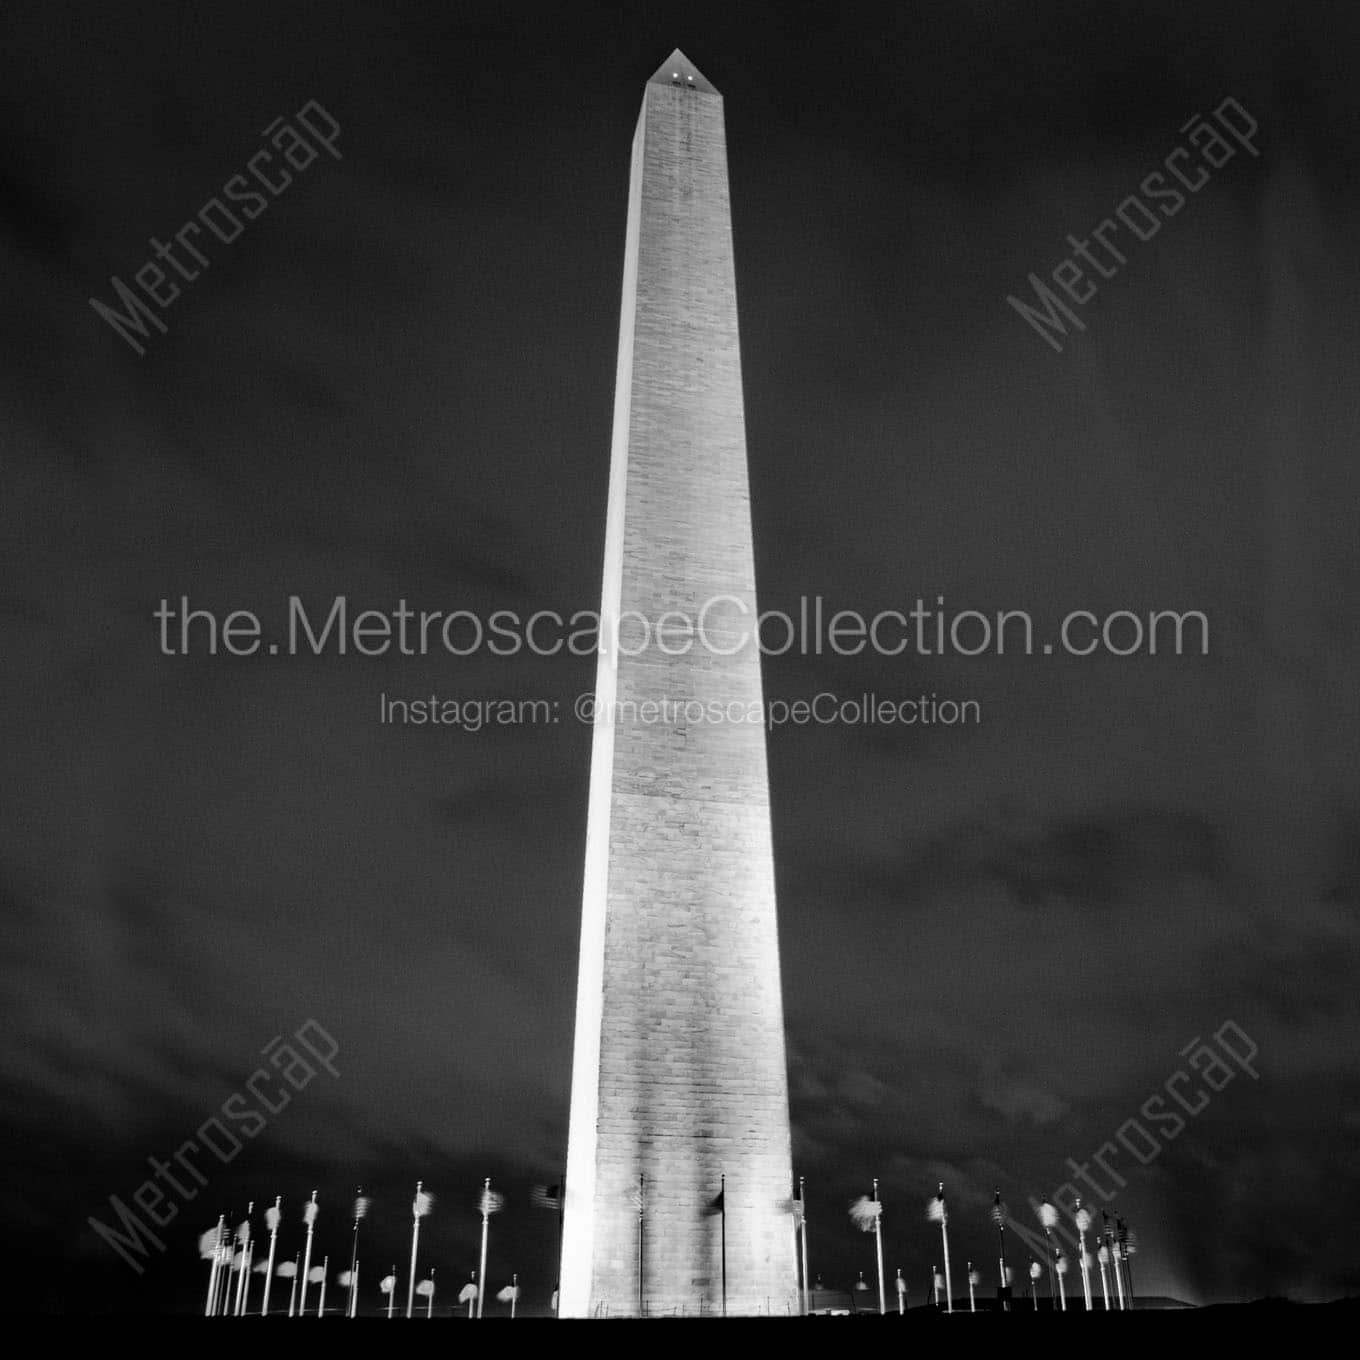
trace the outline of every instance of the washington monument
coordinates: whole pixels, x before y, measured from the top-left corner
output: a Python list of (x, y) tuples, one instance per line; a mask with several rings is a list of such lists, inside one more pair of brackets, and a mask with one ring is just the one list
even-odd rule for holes
[[(760, 721), (697, 721), (700, 706), (750, 715), (762, 702), (759, 654), (751, 634), (756, 602), (723, 104), (721, 95), (678, 50), (647, 82), (633, 142), (612, 441), (601, 619), (642, 617), (654, 625), (651, 645), (600, 649), (592, 754), (559, 1312), (566, 1317), (797, 1313), (789, 1115), (764, 728)], [(705, 638), (685, 647), (679, 618), (698, 619), (707, 604)], [(666, 699), (668, 721), (648, 722), (645, 703)]]

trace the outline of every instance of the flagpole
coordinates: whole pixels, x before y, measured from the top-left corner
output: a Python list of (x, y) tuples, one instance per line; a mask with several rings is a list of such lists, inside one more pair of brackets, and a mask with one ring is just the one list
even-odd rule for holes
[(559, 1177), (558, 1196), (558, 1254), (557, 1287), (554, 1292), (553, 1310), (555, 1315), (560, 1315), (560, 1286), (564, 1225), (564, 1213), (566, 1186), (565, 1168)]
[(1010, 1296), (1007, 1272), (1004, 1228), (1005, 1212), (999, 1189), (995, 1189), (995, 1197), (992, 1215), (998, 1230), (999, 1242), (999, 1255), (998, 1259), (1000, 1287), (999, 1294), (1002, 1304), (1003, 1311), (1010, 1311)]
[[(881, 1316), (886, 1314), (884, 1283), (884, 1274), (881, 1229), (881, 1208), (874, 1218), (878, 1280), (879, 1311)], [(873, 1178), (873, 1197), (875, 1204), (879, 1204), (878, 1178)]]
[(352, 1241), (352, 1252), (349, 1291), (349, 1307), (348, 1312), (350, 1316), (354, 1315), (353, 1308), (357, 1290), (357, 1242), (360, 1220), (366, 1211), (366, 1206), (363, 1199), (362, 1186), (358, 1186), (356, 1192)]
[(1132, 1276), (1129, 1234), (1126, 1222), (1122, 1215), (1116, 1214), (1116, 1221), (1126, 1277), (1128, 1304), (1130, 1311), (1134, 1306), (1134, 1296)]
[(1089, 1267), (1090, 1260), (1086, 1244), (1086, 1232), (1090, 1224), (1090, 1212), (1083, 1209), (1079, 1196), (1075, 1202), (1074, 1220), (1079, 1234), (1080, 1261), (1085, 1307), (1086, 1311), (1092, 1311), (1093, 1306)]
[(415, 1199), (413, 1203), (413, 1228), (410, 1267), (410, 1275), (408, 1283), (408, 1302), (406, 1315), (409, 1320), (413, 1315), (414, 1293), (415, 1290), (419, 1229), (422, 1212), (423, 1181), (418, 1181)]
[(978, 1274), (973, 1268), (971, 1261), (967, 1261), (970, 1308), (970, 1313), (976, 1313), (975, 1291), (975, 1287), (978, 1282)]
[(1100, 1272), (1104, 1310), (1108, 1311), (1110, 1307), (1107, 1272), (1108, 1249), (1103, 1243), (1098, 1249), (1097, 1256)]
[(357, 1316), (358, 1284), (358, 1263), (356, 1256), (351, 1275), (351, 1285), (352, 1285), (348, 1317), (353, 1318)]
[(205, 1303), (205, 1316), (213, 1316), (213, 1307), (216, 1295), (218, 1273), (220, 1266), (220, 1243), (225, 1221), (225, 1214), (219, 1216), (210, 1268), (210, 1276)]
[(727, 1264), (725, 1219), (726, 1215), (725, 1186), (725, 1173), (721, 1173), (720, 1178), (720, 1193), (719, 1197), (721, 1246), (720, 1256), (721, 1262), (721, 1283), (722, 1317), (727, 1318)]
[(397, 1280), (395, 1263), (391, 1269), (392, 1288), (388, 1291), (388, 1303), (387, 1316), (389, 1320), (394, 1316), (394, 1308), (395, 1292)]
[(485, 1283), (487, 1276), (487, 1264), (490, 1206), (490, 1190), (491, 1182), (489, 1177), (485, 1179), (482, 1201), (482, 1221), (480, 1267), (479, 1271), (482, 1285), (478, 1295), (477, 1308), (477, 1317), (482, 1319), (485, 1293)]
[(322, 1268), (323, 1272), (320, 1291), (317, 1316), (320, 1317), (324, 1316), (324, 1304), (328, 1273), (328, 1254), (323, 1259), (323, 1264)]
[(947, 1211), (943, 1183), (939, 1182), (939, 1194), (942, 1211), (941, 1220), (942, 1246), (944, 1261), (944, 1271), (946, 1290), (947, 1312), (952, 1313), (952, 1277), (947, 1232)]
[(270, 1246), (268, 1260), (268, 1267), (265, 1278), (264, 1296), (260, 1316), (267, 1316), (274, 1267), (278, 1225), (281, 1217), (281, 1196), (276, 1196), (274, 1204), (266, 1213), (266, 1224), (270, 1229)]
[(895, 1289), (897, 1297), (898, 1310), (899, 1316), (904, 1316), (904, 1297), (906, 1288), (901, 1269), (897, 1267)]
[(810, 1315), (810, 1302), (808, 1266), (807, 1225), (807, 1212), (804, 1177), (799, 1176), (799, 1195), (802, 1211), (800, 1216), (801, 1222), (801, 1236), (802, 1276), (804, 1315)]
[(304, 1263), (299, 1302), (298, 1316), (305, 1316), (307, 1288), (313, 1242), (314, 1224), (317, 1212), (317, 1191), (313, 1190), (309, 1203), (304, 1208), (304, 1217), (307, 1228)]
[(1118, 1310), (1123, 1311), (1125, 1307), (1122, 1275), (1117, 1244), (1113, 1240), (1109, 1224), (1109, 1215), (1107, 1210), (1102, 1209), (1103, 1233), (1110, 1257), (1110, 1262), (1115, 1280), (1118, 1303)]
[(237, 1315), (242, 1316), (247, 1315), (250, 1280), (253, 1264), (254, 1239), (247, 1244), (246, 1251), (246, 1257), (243, 1267), (243, 1291), (238, 1302)]
[(645, 1317), (644, 1268), (644, 1251), (645, 1175), (640, 1173), (639, 1178), (638, 1207), (638, 1303), (639, 1317)]
[(428, 1297), (427, 1312), (427, 1319), (432, 1318), (433, 1302), (435, 1288), (434, 1284), (435, 1268), (431, 1268), (430, 1282), (430, 1289)]
[(299, 1272), (298, 1268), (301, 1257), (301, 1252), (295, 1257), (294, 1268), (290, 1292), (289, 1307), (287, 1316), (292, 1317), (295, 1315), (295, 1305), (297, 1297), (298, 1283), (298, 1276)]

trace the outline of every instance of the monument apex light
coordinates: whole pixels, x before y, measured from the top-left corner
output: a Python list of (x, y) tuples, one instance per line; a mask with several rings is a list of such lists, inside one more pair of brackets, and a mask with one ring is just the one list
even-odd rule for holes
[[(740, 647), (710, 624), (714, 649), (697, 645), (676, 656), (654, 645), (631, 657), (612, 647), (599, 655), (590, 785), (559, 1313), (567, 1317), (720, 1313), (724, 1302), (723, 1230), (728, 1315), (798, 1312), (787, 1083), (765, 743), (759, 722), (685, 722), (687, 701), (751, 709), (763, 702), (758, 647)], [(696, 618), (707, 600), (725, 593), (757, 614), (723, 104), (722, 97), (678, 49), (647, 82), (632, 147), (601, 610), (604, 619), (632, 610), (653, 621), (674, 610)], [(665, 724), (640, 721), (643, 703), (659, 698), (681, 706), (682, 715)], [(716, 1204), (725, 1177), (724, 1213)]]

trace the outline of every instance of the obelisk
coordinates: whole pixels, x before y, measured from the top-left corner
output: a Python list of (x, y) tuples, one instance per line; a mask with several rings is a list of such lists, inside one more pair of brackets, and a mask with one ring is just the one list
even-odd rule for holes
[(633, 142), (613, 431), (588, 821), (559, 1312), (566, 1317), (797, 1313), (788, 1098), (759, 653), (754, 638), (756, 603), (723, 100), (691, 62), (676, 50), (648, 82)]

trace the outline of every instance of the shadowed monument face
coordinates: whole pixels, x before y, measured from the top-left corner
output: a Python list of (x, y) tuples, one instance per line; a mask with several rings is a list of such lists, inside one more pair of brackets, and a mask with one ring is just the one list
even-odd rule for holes
[[(760, 722), (641, 721), (647, 700), (758, 709), (762, 696), (758, 649), (749, 642), (731, 655), (756, 607), (723, 102), (708, 80), (677, 50), (648, 82), (633, 142), (601, 614), (606, 620), (634, 610), (652, 622), (675, 610), (694, 620), (713, 596), (733, 598), (708, 618), (708, 641), (671, 656), (653, 643), (638, 655), (600, 654), (591, 775), (560, 1300), (562, 1317), (721, 1312), (725, 1239), (727, 1313), (798, 1312), (791, 1192), (790, 1135), (764, 732)], [(725, 1214), (715, 1204), (725, 1175)]]

